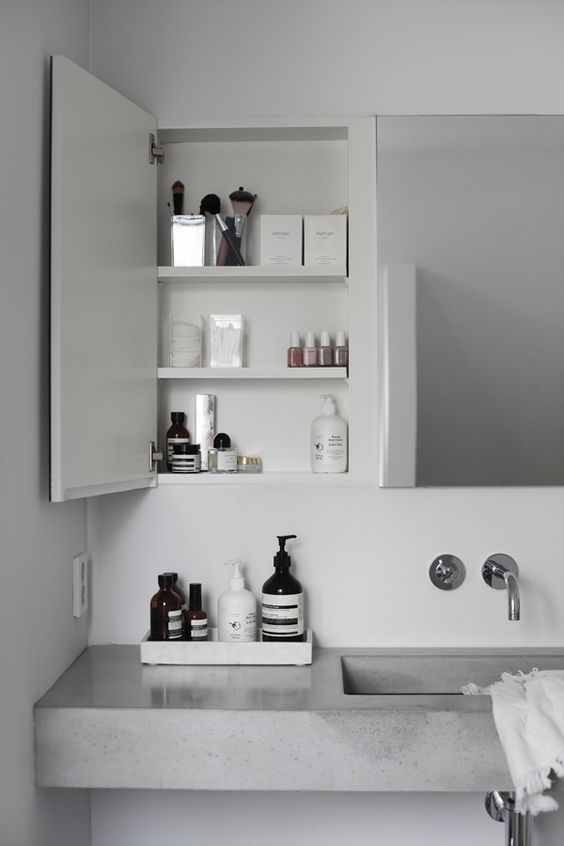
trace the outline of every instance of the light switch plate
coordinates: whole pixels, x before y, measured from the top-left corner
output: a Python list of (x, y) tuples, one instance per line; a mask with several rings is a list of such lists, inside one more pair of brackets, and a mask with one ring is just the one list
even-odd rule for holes
[(73, 615), (78, 618), (82, 616), (88, 609), (88, 557), (87, 553), (83, 553), (73, 558)]

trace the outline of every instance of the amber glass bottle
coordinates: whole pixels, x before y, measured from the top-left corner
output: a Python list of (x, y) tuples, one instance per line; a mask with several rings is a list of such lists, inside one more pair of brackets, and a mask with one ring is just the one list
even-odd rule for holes
[(190, 443), (190, 434), (185, 425), (185, 416), (184, 412), (171, 412), (171, 425), (167, 431), (165, 447), (166, 451), (166, 466), (168, 471), (172, 472), (173, 443)]
[(173, 580), (170, 574), (160, 574), (158, 578), (159, 590), (152, 598), (150, 602), (150, 618), (151, 640), (157, 641), (176, 640), (182, 639), (184, 630), (181, 598), (172, 589)]
[(262, 641), (279, 642), (300, 642), (304, 640), (304, 626), (303, 593), (301, 584), (289, 571), (291, 560), (285, 549), (286, 541), (296, 537), (295, 535), (278, 536), (279, 550), (274, 557), (275, 572), (264, 584), (262, 590), (261, 615)]
[(189, 587), (189, 603), (187, 611), (185, 613), (185, 639), (195, 641), (205, 641), (208, 639), (207, 614), (202, 608), (201, 584), (197, 583), (191, 583)]

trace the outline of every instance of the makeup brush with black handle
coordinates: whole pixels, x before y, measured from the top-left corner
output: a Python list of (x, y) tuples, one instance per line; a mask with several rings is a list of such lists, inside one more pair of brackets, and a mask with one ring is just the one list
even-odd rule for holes
[(184, 193), (184, 187), (183, 183), (179, 181), (175, 181), (172, 186), (173, 202), (173, 215), (183, 215)]
[(230, 231), (234, 232), (236, 243), (240, 251), (247, 217), (252, 208), (257, 196), (245, 190), (241, 185), (238, 190), (232, 192), (229, 196), (233, 210), (233, 218), (226, 218), (226, 222)]
[(221, 204), (220, 199), (216, 194), (208, 194), (202, 200), (200, 206), (200, 214), (207, 213), (214, 217), (223, 237), (229, 248), (237, 265), (241, 266), (245, 265), (244, 259), (235, 240), (235, 236), (232, 234), (220, 213)]

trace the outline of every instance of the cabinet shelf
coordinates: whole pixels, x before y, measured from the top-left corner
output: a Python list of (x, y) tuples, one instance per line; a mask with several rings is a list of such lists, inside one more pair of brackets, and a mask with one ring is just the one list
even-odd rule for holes
[(349, 473), (331, 474), (319, 474), (306, 471), (271, 471), (254, 474), (240, 473), (217, 473), (177, 474), (165, 472), (158, 474), (158, 485), (270, 485), (291, 484), (319, 486), (351, 486), (368, 485), (369, 482), (357, 479)]
[(277, 368), (200, 368), (162, 367), (157, 370), (158, 379), (223, 380), (326, 380), (334, 379), (345, 380), (347, 376), (347, 368), (343, 367)]
[(172, 266), (159, 266), (157, 270), (158, 281), (162, 283), (195, 283), (203, 281), (216, 283), (229, 282), (288, 283), (312, 283), (319, 282), (323, 283), (334, 282), (348, 285), (345, 266), (298, 266), (294, 267), (282, 266), (249, 266), (198, 266), (194, 267)]

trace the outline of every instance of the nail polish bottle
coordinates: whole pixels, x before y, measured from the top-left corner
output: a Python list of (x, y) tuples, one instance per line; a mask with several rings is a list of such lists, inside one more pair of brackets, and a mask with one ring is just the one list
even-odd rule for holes
[(303, 366), (317, 366), (318, 361), (317, 354), (317, 350), (315, 344), (315, 337), (313, 332), (309, 331), (306, 334), (305, 346), (303, 350)]
[(318, 366), (333, 366), (333, 350), (330, 345), (330, 336), (328, 331), (325, 330), (321, 332), (320, 339), (320, 345), (318, 351)]
[(336, 334), (336, 342), (334, 350), (334, 362), (335, 366), (348, 366), (348, 349), (346, 343), (346, 339), (345, 332), (340, 330)]
[(295, 331), (292, 331), (290, 337), (290, 346), (287, 352), (287, 367), (299, 367), (303, 366), (303, 350), (300, 344), (300, 340), (299, 333)]

